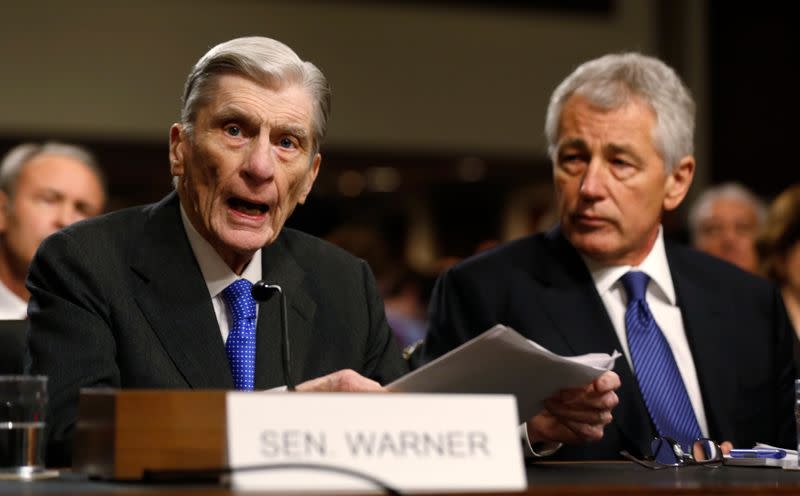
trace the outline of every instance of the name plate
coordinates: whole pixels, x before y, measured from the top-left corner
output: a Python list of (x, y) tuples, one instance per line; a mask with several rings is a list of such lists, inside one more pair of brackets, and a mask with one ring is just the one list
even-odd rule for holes
[(406, 492), (447, 490), (454, 491), (522, 490), (527, 487), (518, 429), (516, 399), (508, 395), (265, 393), (229, 392), (227, 398), (228, 464), (233, 468), (232, 481), (235, 489), (289, 491), (379, 491), (378, 481), (394, 489)]

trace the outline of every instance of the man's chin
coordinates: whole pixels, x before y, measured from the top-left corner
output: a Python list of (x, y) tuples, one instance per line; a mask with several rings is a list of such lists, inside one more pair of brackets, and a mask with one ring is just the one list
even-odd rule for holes
[(239, 230), (237, 229), (222, 233), (219, 239), (219, 245), (227, 252), (236, 254), (242, 256), (252, 255), (260, 249), (272, 243), (276, 237), (272, 229), (261, 231)]
[(273, 231), (271, 230), (268, 232), (251, 233), (253, 232), (238, 233), (230, 238), (228, 245), (232, 250), (245, 254), (248, 253), (254, 253), (260, 249), (272, 243), (276, 236), (273, 236)]
[(608, 234), (598, 233), (574, 233), (568, 239), (578, 252), (598, 262), (603, 262), (610, 258), (613, 258), (618, 244), (613, 241)]

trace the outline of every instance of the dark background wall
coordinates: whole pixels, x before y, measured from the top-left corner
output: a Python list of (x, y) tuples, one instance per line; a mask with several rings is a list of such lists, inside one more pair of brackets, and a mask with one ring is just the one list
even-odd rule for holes
[(713, 182), (740, 181), (767, 198), (775, 195), (788, 185), (800, 181), (800, 174), (796, 158), (790, 150), (793, 143), (798, 139), (800, 106), (797, 96), (797, 75), (800, 70), (800, 40), (795, 16), (790, 13), (790, 3), (772, 1), (762, 2), (730, 2), (722, 0), (712, 0), (709, 6), (709, 15), (711, 111), (714, 125), (710, 136), (713, 150), (712, 177)]
[[(767, 198), (799, 178), (784, 150), (796, 131), (797, 101), (788, 90), (797, 67), (797, 37), (783, 3), (769, 1), (743, 5), (723, 0), (477, 1), (316, 1), (190, 0), (123, 2), (45, 0), (34, 5), (4, 5), (0, 22), (0, 58), (6, 63), (0, 83), (0, 154), (21, 140), (59, 139), (85, 144), (96, 152), (110, 179), (113, 209), (158, 199), (170, 188), (167, 166), (167, 129), (177, 117), (181, 85), (190, 66), (210, 45), (239, 35), (262, 34), (282, 39), (325, 71), (334, 87), (334, 109), (321, 172), (310, 201), (297, 211), (289, 223), (323, 237), (342, 223), (380, 226), (397, 251), (421, 267), (439, 256), (466, 256), (486, 241), (507, 239), (522, 229), (538, 228), (547, 216), (549, 173), (542, 130), (547, 99), (554, 86), (579, 63), (608, 52), (634, 50), (659, 56), (676, 68), (693, 92), (698, 105), (696, 151), (699, 167), (692, 197), (707, 184), (737, 179)], [(669, 234), (682, 238), (683, 210), (669, 220)]]

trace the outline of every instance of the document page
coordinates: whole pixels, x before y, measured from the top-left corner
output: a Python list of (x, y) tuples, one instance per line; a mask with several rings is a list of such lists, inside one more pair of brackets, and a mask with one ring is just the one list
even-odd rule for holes
[(606, 371), (612, 369), (616, 360), (621, 354), (615, 350), (613, 354), (595, 353), (573, 357), (564, 357), (553, 353), (523, 336), (509, 327), (499, 324), (431, 362), (387, 385), (387, 390), (399, 392), (415, 392), (478, 394), (512, 394), (516, 396), (520, 422), (524, 421), (537, 414), (543, 407), (542, 402), (560, 390), (584, 386)]

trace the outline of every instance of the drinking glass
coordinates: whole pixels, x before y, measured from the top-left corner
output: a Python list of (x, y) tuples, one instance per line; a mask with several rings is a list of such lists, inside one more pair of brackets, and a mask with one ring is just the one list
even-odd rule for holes
[(44, 468), (44, 437), (45, 415), (47, 404), (47, 376), (1, 375), (0, 380), (0, 473), (6, 476), (16, 476), (22, 479), (29, 479)]

